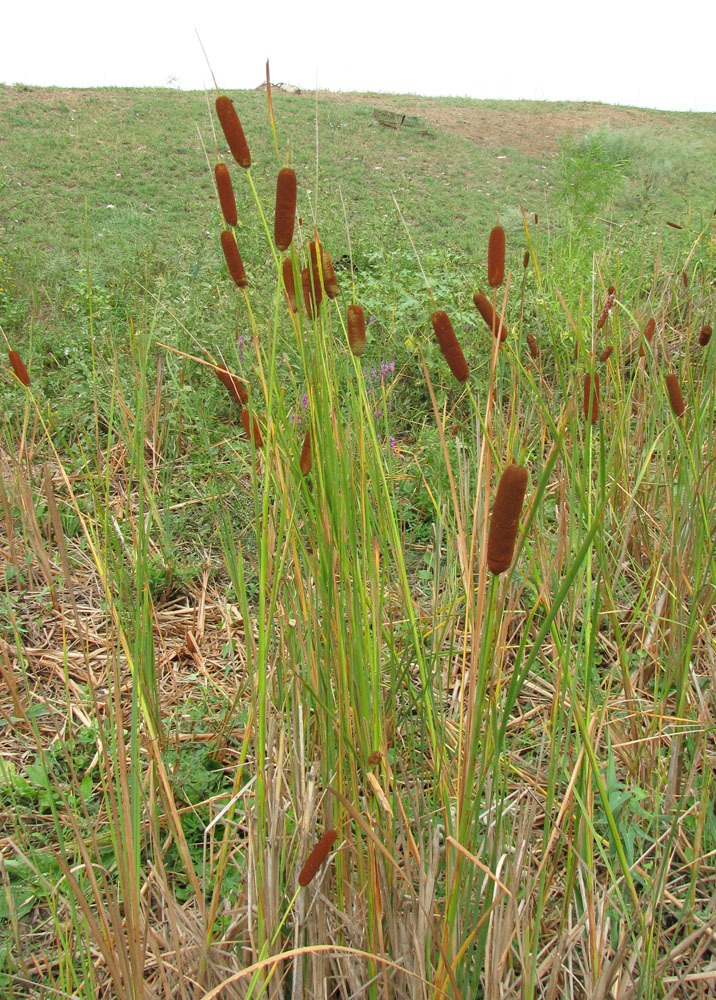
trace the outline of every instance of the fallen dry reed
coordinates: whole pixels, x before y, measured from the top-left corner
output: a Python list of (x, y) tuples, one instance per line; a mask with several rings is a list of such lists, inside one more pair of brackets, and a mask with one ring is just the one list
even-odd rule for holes
[(248, 403), (248, 394), (243, 384), (239, 378), (228, 370), (225, 365), (219, 364), (214, 369), (218, 378), (226, 388), (237, 403), (242, 407)]
[(583, 410), (585, 417), (595, 424), (599, 418), (599, 376), (595, 373), (593, 377), (588, 373), (584, 376), (584, 387)]
[(699, 335), (699, 345), (703, 347), (707, 346), (710, 341), (712, 334), (712, 329), (711, 325), (705, 324), (701, 329)]
[(9, 360), (15, 375), (20, 382), (26, 387), (29, 387), (30, 383), (30, 378), (26, 367), (22, 359), (17, 351), (11, 349), (9, 352)]
[(449, 318), (444, 311), (440, 310), (433, 313), (431, 319), (434, 332), (442, 353), (456, 379), (461, 383), (467, 382), (469, 375), (469, 369)]
[(276, 246), (279, 251), (287, 251), (292, 241), (296, 209), (297, 193), (297, 183), (295, 171), (290, 168), (284, 168), (279, 171), (277, 182), (274, 225), (274, 237)]
[(215, 165), (215, 175), (216, 185), (223, 217), (228, 226), (235, 227), (238, 221), (236, 204), (234, 192), (228, 167), (222, 162)]
[(240, 288), (246, 288), (248, 283), (246, 274), (236, 241), (232, 231), (224, 229), (221, 234), (221, 241), (222, 247), (229, 272), (236, 285)]
[(488, 537), (487, 562), (489, 570), (495, 575), (500, 575), (510, 567), (514, 554), (514, 550), (527, 483), (527, 468), (513, 463), (505, 469), (499, 483), (491, 517)]
[(237, 163), (245, 169), (251, 167), (251, 156), (241, 123), (231, 100), (225, 95), (220, 95), (216, 100), (216, 111), (225, 137), (230, 150)]
[(499, 333), (500, 342), (504, 342), (508, 335), (508, 328), (506, 322), (500, 322), (500, 318), (494, 309), (492, 304), (489, 300), (482, 292), (478, 291), (473, 297), (474, 304), (488, 327), (489, 327), (496, 337)]
[(330, 830), (324, 833), (308, 857), (300, 872), (298, 880), (301, 887), (307, 887), (315, 876), (319, 868), (326, 859), (330, 851), (337, 836), (336, 830)]
[(504, 229), (498, 225), (491, 230), (488, 243), (488, 282), (491, 287), (496, 288), (500, 286), (504, 281), (505, 259), (505, 234)]
[(356, 357), (360, 357), (364, 352), (366, 344), (366, 326), (364, 313), (362, 307), (354, 304), (349, 306), (347, 312), (347, 331), (350, 350)]
[(656, 326), (654, 318), (650, 318), (647, 323), (643, 333), (643, 340), (640, 345), (639, 354), (640, 357), (645, 357), (645, 352), (644, 341), (650, 344), (653, 338)]
[(679, 382), (675, 374), (671, 373), (666, 376), (666, 382), (667, 390), (672, 411), (676, 417), (681, 417), (685, 411), (685, 404)]

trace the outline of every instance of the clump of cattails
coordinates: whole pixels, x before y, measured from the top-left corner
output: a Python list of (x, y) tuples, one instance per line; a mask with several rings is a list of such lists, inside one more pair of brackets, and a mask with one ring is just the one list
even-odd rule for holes
[(217, 190), (219, 198), (221, 210), (226, 224), (233, 227), (237, 226), (237, 211), (234, 193), (229, 171), (227, 166), (222, 162), (215, 165), (215, 175)]
[(499, 333), (501, 343), (505, 341), (508, 335), (508, 327), (504, 321), (500, 328), (500, 318), (493, 308), (492, 304), (486, 296), (481, 292), (476, 292), (473, 297), (474, 303), (478, 311), (487, 325), (493, 332), (496, 337)]
[(304, 439), (300, 459), (300, 471), (304, 477), (310, 473), (312, 464), (311, 441), (310, 429), (307, 428)]
[(9, 360), (15, 375), (17, 378), (25, 387), (29, 387), (30, 383), (30, 378), (26, 367), (21, 357), (17, 351), (10, 349), (9, 352)]
[(257, 421), (255, 417), (252, 419), (248, 408), (244, 407), (241, 412), (241, 421), (246, 436), (249, 441), (253, 440), (254, 446), (260, 449), (263, 445), (263, 441)]
[(490, 286), (494, 288), (498, 287), (502, 284), (504, 279), (505, 259), (505, 234), (504, 230), (501, 226), (497, 225), (491, 231), (488, 244), (488, 282)]
[(536, 339), (533, 334), (529, 333), (526, 335), (526, 339), (531, 357), (536, 360), (538, 357), (538, 350), (537, 343)]
[(295, 171), (290, 168), (284, 168), (279, 171), (277, 182), (274, 227), (274, 235), (275, 243), (279, 251), (286, 251), (292, 243), (296, 208), (297, 192), (297, 183)]
[(308, 857), (300, 872), (298, 880), (301, 887), (307, 887), (315, 876), (319, 868), (326, 859), (330, 851), (337, 836), (336, 830), (328, 830), (320, 839)]
[(666, 376), (666, 383), (670, 404), (673, 412), (676, 417), (681, 417), (685, 410), (685, 405), (679, 383), (675, 374), (671, 373)]
[(499, 575), (507, 570), (511, 565), (527, 483), (527, 471), (525, 467), (513, 464), (504, 471), (499, 483), (491, 518), (488, 538), (487, 559), (488, 567), (494, 575)]
[(609, 286), (607, 297), (604, 307), (597, 323), (597, 329), (601, 330), (609, 317), (616, 300), (616, 291), (613, 286)]
[(435, 335), (443, 355), (456, 379), (463, 384), (469, 377), (469, 370), (462, 351), (449, 318), (444, 311), (440, 310), (432, 314), (431, 320)]
[(282, 270), (284, 285), (290, 308), (294, 313), (297, 309), (297, 305), (293, 267), (291, 257), (286, 257), (282, 264)]
[(613, 345), (607, 345), (601, 353), (599, 357), (599, 362), (604, 362), (610, 357), (613, 352)]
[(362, 308), (358, 305), (350, 305), (347, 311), (347, 330), (350, 349), (355, 356), (359, 357), (363, 354), (366, 344), (366, 326), (364, 313)]
[[(654, 319), (650, 318), (647, 323), (643, 333), (643, 338), (647, 343), (651, 343), (655, 330), (656, 325)], [(645, 356), (645, 349), (643, 341), (640, 345), (639, 354), (640, 358)]]
[(711, 338), (712, 334), (712, 327), (707, 324), (702, 326), (701, 330), (699, 334), (699, 345), (703, 347), (707, 346)]
[(599, 378), (597, 374), (591, 376), (588, 372), (584, 378), (584, 388), (583, 411), (586, 418), (591, 419), (591, 423), (595, 424), (599, 417)]
[(248, 404), (248, 394), (241, 380), (235, 375), (229, 372), (225, 365), (219, 364), (214, 369), (218, 378), (241, 408)]
[(220, 95), (216, 100), (216, 111), (228, 145), (234, 158), (238, 164), (247, 170), (251, 164), (251, 158), (247, 142), (238, 116), (231, 100), (225, 95)]
[(248, 286), (247, 277), (234, 235), (231, 230), (223, 230), (221, 234), (221, 243), (227, 265), (231, 276), (235, 283), (240, 288), (244, 288)]

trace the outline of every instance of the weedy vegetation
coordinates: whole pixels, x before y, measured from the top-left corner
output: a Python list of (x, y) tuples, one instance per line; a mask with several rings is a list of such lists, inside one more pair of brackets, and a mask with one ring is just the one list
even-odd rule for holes
[[(716, 698), (716, 465), (714, 116), (609, 111), (555, 147), (510, 145), (509, 122), (533, 120), (542, 143), (544, 116), (587, 114), (577, 107), (280, 94), (268, 89), (216, 98), (170, 92), (0, 90), (3, 154), (0, 322), (7, 362), (0, 377), (0, 504), (3, 586), (0, 598), (0, 983), (5, 997), (294, 999), (690, 998), (711, 996), (716, 978)], [(371, 114), (380, 101), (423, 125), (386, 129)], [(476, 135), (453, 128), (455, 113), (480, 115)]]

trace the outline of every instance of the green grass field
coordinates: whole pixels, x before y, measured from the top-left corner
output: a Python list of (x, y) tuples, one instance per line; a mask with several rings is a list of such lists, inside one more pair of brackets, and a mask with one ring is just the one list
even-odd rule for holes
[[(711, 327), (715, 316), (716, 117), (603, 106), (273, 92), (274, 135), (265, 91), (232, 94), (252, 155), (250, 172), (233, 162), (209, 96), (168, 90), (66, 90), (0, 86), (0, 327), (8, 361), (0, 375), (0, 673), (0, 984), (7, 997), (228, 998), (702, 998), (716, 985), (716, 739), (716, 381)], [(288, 257), (299, 280), (316, 232), (335, 265), (339, 292), (315, 310), (287, 304), (280, 263)], [(218, 156), (229, 166), (239, 214), (235, 232), (248, 286), (233, 285), (218, 239), (224, 226), (213, 179)], [(288, 255), (272, 243), (277, 170), (288, 162), (298, 177), (297, 221)], [(447, 312), (470, 374), (458, 383), (433, 333), (432, 315)], [(505, 281), (489, 287), (487, 240), (498, 223), (506, 234)], [(526, 492), (507, 509), (496, 488), (513, 462), (526, 471)], [(363, 307), (368, 341), (360, 357), (350, 351), (346, 315), (352, 303)], [(509, 328), (503, 343), (491, 333), (472, 300), (480, 288)], [(243, 412), (215, 374), (224, 363), (249, 394)], [(314, 873), (307, 859), (325, 832), (336, 832)], [(517, 534), (500, 573), (488, 553), (511, 547), (509, 520)], [(591, 405), (584, 378), (600, 381)]]

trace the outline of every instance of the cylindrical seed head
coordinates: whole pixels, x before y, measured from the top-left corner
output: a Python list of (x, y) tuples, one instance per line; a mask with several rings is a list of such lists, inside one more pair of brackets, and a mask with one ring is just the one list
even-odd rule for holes
[(293, 268), (291, 257), (286, 257), (282, 264), (282, 272), (284, 285), (290, 308), (295, 313), (297, 306)]
[(469, 379), (469, 370), (462, 351), (455, 334), (450, 319), (444, 311), (437, 311), (432, 314), (431, 319), (435, 335), (443, 355), (456, 379), (462, 384)]
[(593, 377), (588, 373), (584, 376), (584, 390), (583, 411), (586, 418), (589, 419), (591, 414), (591, 423), (594, 424), (598, 421), (599, 415), (599, 377), (596, 373)]
[(222, 162), (215, 165), (215, 176), (217, 189), (222, 213), (227, 225), (234, 227), (237, 225), (237, 211), (234, 193), (229, 171), (227, 166)]
[(533, 334), (530, 333), (526, 335), (526, 339), (530, 353), (531, 357), (536, 360), (539, 353), (536, 339)]
[(666, 376), (666, 384), (671, 407), (673, 412), (676, 417), (681, 417), (685, 410), (685, 405), (679, 383), (675, 374), (671, 373)]
[(283, 168), (279, 173), (277, 181), (274, 232), (275, 243), (279, 251), (286, 251), (292, 242), (296, 209), (297, 191), (297, 183), (295, 171), (290, 168)]
[(11, 349), (9, 352), (9, 360), (15, 374), (18, 379), (25, 387), (29, 387), (30, 383), (30, 378), (26, 367), (22, 359), (17, 351)]
[(234, 235), (231, 230), (223, 230), (221, 234), (221, 243), (225, 258), (230, 274), (236, 285), (240, 288), (246, 288), (248, 283), (246, 274)]
[(225, 365), (220, 364), (215, 367), (215, 372), (220, 381), (227, 389), (236, 402), (242, 407), (248, 403), (248, 394), (241, 380), (235, 375), (229, 372)]
[(712, 327), (706, 323), (701, 329), (699, 336), (699, 344), (703, 347), (707, 346), (711, 338), (712, 334)]
[(339, 292), (339, 288), (334, 268), (330, 257), (326, 251), (322, 249), (322, 271), (325, 290), (328, 297), (334, 299), (338, 297)]
[(315, 876), (319, 868), (329, 854), (337, 835), (336, 830), (328, 830), (320, 839), (309, 856), (300, 872), (298, 881), (300, 886), (304, 887), (308, 886)]
[(499, 314), (494, 311), (492, 304), (486, 296), (481, 292), (474, 293), (473, 300), (475, 305), (486, 324), (493, 332), (494, 336), (500, 335), (500, 342), (504, 342), (508, 335), (508, 328), (505, 321), (499, 331), (500, 318)]
[(600, 362), (604, 362), (610, 357), (613, 352), (613, 345), (607, 345), (602, 352), (599, 357)]
[(366, 325), (364, 313), (362, 307), (358, 305), (350, 305), (347, 311), (347, 330), (350, 349), (354, 356), (360, 357), (364, 352), (366, 344)]
[(498, 225), (492, 228), (489, 238), (488, 249), (488, 282), (490, 286), (494, 288), (500, 286), (504, 280), (505, 258), (505, 234), (504, 229)]
[(247, 170), (251, 164), (251, 157), (241, 124), (232, 102), (226, 95), (220, 95), (216, 100), (216, 111), (228, 145), (234, 158), (238, 164)]
[(247, 439), (251, 442), (253, 433), (253, 443), (255, 448), (262, 448), (263, 442), (258, 423), (254, 416), (252, 421), (249, 410), (245, 407), (241, 412), (241, 421)]
[[(643, 338), (647, 343), (651, 343), (655, 330), (656, 323), (653, 317), (648, 320), (643, 333)], [(639, 354), (640, 358), (645, 356), (645, 349), (643, 341), (640, 345)]]
[(488, 539), (487, 560), (488, 567), (495, 576), (506, 571), (511, 565), (527, 483), (527, 471), (525, 467), (513, 464), (504, 471), (499, 483), (491, 517)]
[(306, 430), (300, 458), (300, 468), (301, 472), (304, 477), (310, 473), (312, 464), (311, 439), (310, 428)]

